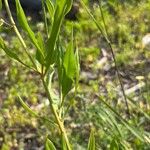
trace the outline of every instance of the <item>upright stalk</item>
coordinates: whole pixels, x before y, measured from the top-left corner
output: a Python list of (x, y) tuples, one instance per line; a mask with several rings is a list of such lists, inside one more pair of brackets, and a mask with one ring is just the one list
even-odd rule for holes
[[(45, 90), (49, 100), (51, 109), (56, 121), (56, 123), (57, 123), (61, 133), (64, 137), (66, 144), (68, 150), (72, 150), (67, 136), (66, 130), (65, 130), (63, 121), (61, 121), (61, 119), (58, 114), (54, 106), (53, 105), (53, 101), (47, 85), (44, 79), (45, 75), (44, 73), (43, 75), (43, 66), (42, 69), (41, 73), (38, 73), (41, 75), (41, 79)], [(6, 10), (8, 14), (8, 16), (10, 20), (12, 26), (16, 34), (24, 49), (26, 53), (33, 65), (35, 69), (34, 70), (36, 73), (37, 71), (37, 67), (33, 59), (29, 53), (28, 53), (26, 44), (25, 43), (22, 37), (17, 28), (13, 18), (8, 4), (8, 0), (4, 0), (6, 8)]]
[(9, 7), (8, 0), (4, 0), (7, 13), (10, 20), (12, 26), (16, 34), (24, 49), (28, 57), (32, 63), (35, 69), (37, 70), (37, 67), (33, 59), (29, 53), (28, 53), (26, 44), (25, 43), (23, 39), (16, 26), (15, 22), (13, 18)]
[(111, 43), (109, 39), (107, 28), (104, 17), (103, 12), (101, 6), (101, 2), (100, 5), (100, 10), (102, 18), (102, 19), (104, 26), (105, 33), (103, 32), (102, 27), (97, 21), (95, 18), (88, 9), (83, 1), (84, 0), (81, 0), (82, 4), (86, 10), (89, 15), (92, 19), (100, 32), (101, 33), (108, 44), (110, 49), (111, 53), (115, 66), (115, 68), (119, 82), (119, 83), (121, 87), (121, 89), (124, 99), (127, 110), (127, 113), (130, 118), (130, 115), (129, 108), (128, 104), (124, 88), (121, 77), (119, 71), (119, 70), (115, 56), (113, 48)]
[(104, 15), (102, 9), (101, 0), (99, 0), (99, 2), (100, 6), (99, 4), (101, 14), (104, 27), (105, 32), (106, 34), (106, 38), (105, 39), (107, 42), (110, 48), (110, 49), (112, 56), (115, 66), (115, 68), (117, 75), (121, 88), (121, 89), (124, 99), (127, 110), (127, 114), (130, 116), (129, 108), (128, 104), (127, 99), (124, 88), (121, 77), (119, 71), (119, 70), (116, 59), (113, 48), (108, 35), (108, 31), (105, 21)]
[(45, 90), (49, 100), (51, 109), (56, 121), (58, 125), (62, 135), (64, 135), (64, 136), (68, 150), (71, 150), (70, 144), (68, 139), (66, 131), (64, 127), (63, 121), (61, 121), (61, 119), (58, 114), (54, 106), (53, 105), (53, 101), (50, 93), (47, 85), (45, 81), (44, 80), (44, 76), (42, 76), (41, 79)]

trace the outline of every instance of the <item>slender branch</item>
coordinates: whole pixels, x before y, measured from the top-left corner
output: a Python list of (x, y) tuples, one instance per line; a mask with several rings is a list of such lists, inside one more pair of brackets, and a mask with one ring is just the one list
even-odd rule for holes
[(23, 47), (28, 57), (32, 63), (34, 67), (36, 70), (34, 71), (37, 71), (37, 67), (33, 59), (29, 53), (28, 53), (26, 44), (25, 43), (22, 37), (17, 28), (13, 18), (9, 7), (8, 0), (4, 0), (7, 13), (8, 13), (8, 18), (9, 16), (10, 21), (15, 32)]
[(125, 103), (127, 110), (127, 114), (130, 116), (129, 108), (126, 95), (125, 92), (123, 84), (120, 73), (119, 72), (119, 67), (118, 67), (116, 59), (112, 45), (109, 39), (108, 30), (106, 25), (104, 16), (101, 3), (101, 0), (99, 0), (99, 2), (100, 6), (99, 4), (101, 14), (104, 27), (106, 34), (107, 39), (106, 37), (105, 39), (107, 42), (110, 48), (110, 49), (113, 59), (115, 66), (115, 68), (117, 75), (121, 88)]
[(41, 77), (42, 82), (44, 87), (49, 100), (51, 109), (54, 116), (58, 125), (61, 132), (64, 136), (68, 150), (71, 150), (70, 144), (67, 136), (66, 131), (64, 127), (64, 125), (60, 118), (59, 117), (59, 116), (54, 106), (53, 105), (53, 101), (50, 93), (47, 85), (45, 81), (44, 82), (44, 77)]
[(127, 113), (130, 117), (129, 107), (127, 102), (127, 98), (126, 97), (125, 92), (121, 78), (117, 64), (117, 63), (114, 52), (112, 45), (108, 37), (108, 33), (107, 28), (104, 17), (103, 12), (101, 8), (100, 6), (100, 8), (102, 16), (102, 20), (104, 25), (105, 31), (105, 33), (104, 33), (100, 24), (98, 24), (95, 18), (88, 9), (83, 1), (84, 0), (81, 0), (82, 4), (86, 10), (89, 15), (92, 19), (100, 32), (108, 44), (112, 55), (115, 66), (115, 68), (119, 82), (120, 86), (121, 86), (121, 90), (125, 101), (125, 104), (127, 109)]

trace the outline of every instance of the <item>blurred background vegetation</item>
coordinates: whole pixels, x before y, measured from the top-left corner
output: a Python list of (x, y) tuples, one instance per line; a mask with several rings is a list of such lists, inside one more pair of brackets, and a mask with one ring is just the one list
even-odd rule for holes
[[(127, 97), (131, 116), (127, 118), (125, 105), (116, 73), (114, 64), (110, 50), (108, 45), (81, 3), (75, 2), (79, 9), (77, 16), (77, 20), (73, 21), (75, 34), (76, 45), (79, 50), (81, 70), (80, 75), (80, 80), (77, 95), (75, 96), (70, 92), (66, 106), (70, 106), (66, 115), (65, 125), (72, 143), (73, 143), (74, 149), (83, 150), (87, 147), (88, 140), (91, 128), (95, 130), (96, 144), (96, 149), (127, 150), (149, 150), (150, 148), (150, 58), (150, 49), (142, 47), (142, 38), (150, 32), (150, 0), (110, 0), (106, 1), (102, 0), (102, 6), (103, 12), (108, 32), (109, 37), (113, 46), (118, 66)], [(52, 125), (45, 123), (44, 126), (42, 121), (32, 117), (23, 109), (17, 99), (17, 94), (20, 93), (32, 109), (37, 111), (42, 115), (46, 115), (50, 118), (52, 118), (51, 112), (48, 105), (46, 96), (37, 75), (22, 66), (16, 62), (5, 56), (4, 52), (1, 49), (0, 54), (0, 141), (0, 149), (5, 150), (30, 150), (43, 149), (43, 145), (45, 140), (46, 135), (59, 147), (59, 139), (57, 139), (57, 132)], [(0, 34), (6, 41), (9, 46), (20, 54), (25, 62), (30, 62), (22, 52), (22, 47), (10, 26), (4, 23), (0, 28)], [(87, 6), (100, 25), (103, 26), (102, 16), (100, 12), (99, 3), (95, 0), (84, 0)], [(64, 46), (69, 39), (72, 21), (65, 20), (62, 27), (61, 36)], [(29, 17), (29, 21), (32, 28), (35, 32), (39, 31), (44, 34), (44, 25), (41, 19)], [(9, 23), (7, 16), (3, 9), (0, 17)], [(26, 42), (31, 51), (35, 51), (33, 47), (26, 38)], [(54, 77), (54, 83), (57, 81), (57, 77)]]

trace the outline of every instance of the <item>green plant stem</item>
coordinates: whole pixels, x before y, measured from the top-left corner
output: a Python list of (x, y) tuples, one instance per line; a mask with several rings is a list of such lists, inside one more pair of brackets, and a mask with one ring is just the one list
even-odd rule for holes
[(32, 63), (34, 67), (36, 70), (34, 71), (37, 71), (37, 67), (33, 59), (29, 53), (28, 53), (26, 44), (25, 43), (22, 37), (17, 28), (13, 18), (9, 7), (8, 0), (4, 0), (7, 13), (10, 20), (12, 26), (16, 34), (24, 49), (28, 57)]
[(61, 91), (60, 92), (60, 101), (59, 112), (59, 116), (61, 119), (62, 115), (62, 111), (63, 107), (62, 109), (63, 99), (63, 95)]
[(115, 56), (113, 48), (111, 43), (108, 37), (108, 33), (104, 17), (101, 7), (100, 5), (101, 16), (102, 14), (102, 20), (104, 25), (105, 33), (104, 33), (100, 24), (99, 25), (95, 18), (90, 12), (83, 1), (84, 0), (81, 0), (82, 4), (86, 10), (89, 15), (92, 19), (100, 32), (108, 44), (111, 52), (111, 56), (112, 55), (115, 66), (115, 68), (119, 82), (120, 86), (121, 86), (121, 90), (124, 98), (126, 107), (127, 109), (127, 113), (130, 118), (130, 116), (129, 107), (127, 102), (127, 98), (126, 97), (125, 92), (121, 78), (119, 71), (119, 70)]
[(103, 24), (104, 24), (104, 28), (106, 33), (105, 39), (107, 42), (110, 48), (110, 49), (113, 59), (115, 66), (115, 68), (117, 75), (121, 88), (121, 89), (124, 99), (127, 110), (127, 113), (130, 117), (130, 113), (128, 104), (127, 99), (124, 88), (121, 77), (119, 71), (119, 70), (116, 59), (112, 45), (109, 38), (107, 26), (106, 25), (104, 16), (101, 4), (101, 0), (99, 0), (99, 4), (101, 5), (99, 5), (102, 18)]
[(64, 135), (64, 136), (68, 150), (71, 150), (70, 144), (68, 139), (66, 131), (64, 127), (64, 125), (59, 116), (54, 106), (53, 107), (53, 103), (52, 98), (47, 85), (45, 81), (44, 80), (44, 76), (41, 77), (42, 81), (44, 87), (49, 100), (51, 109), (54, 116), (58, 125), (62, 135)]

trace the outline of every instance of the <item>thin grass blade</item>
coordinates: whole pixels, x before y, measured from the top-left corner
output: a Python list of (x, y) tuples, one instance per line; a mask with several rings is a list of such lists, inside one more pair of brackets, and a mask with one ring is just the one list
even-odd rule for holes
[(47, 138), (46, 141), (45, 146), (45, 150), (56, 150), (56, 149), (53, 143)]
[(106, 105), (113, 113), (114, 111), (114, 113), (116, 116), (122, 123), (135, 137), (144, 142), (149, 140), (147, 140), (147, 138), (150, 139), (145, 135), (144, 135), (136, 129), (137, 128), (131, 127), (131, 126), (126, 120), (122, 118), (120, 114), (117, 112), (115, 112), (117, 111), (113, 109), (115, 108), (113, 108), (103, 100), (99, 97), (102, 103)]
[(90, 136), (88, 144), (88, 149), (86, 150), (96, 150), (95, 145), (95, 139), (94, 132), (95, 131), (91, 130)]
[(54, 6), (52, 2), (50, 1), (52, 0), (46, 0), (46, 6), (48, 10), (51, 20), (53, 20), (54, 12), (55, 8), (54, 10)]

